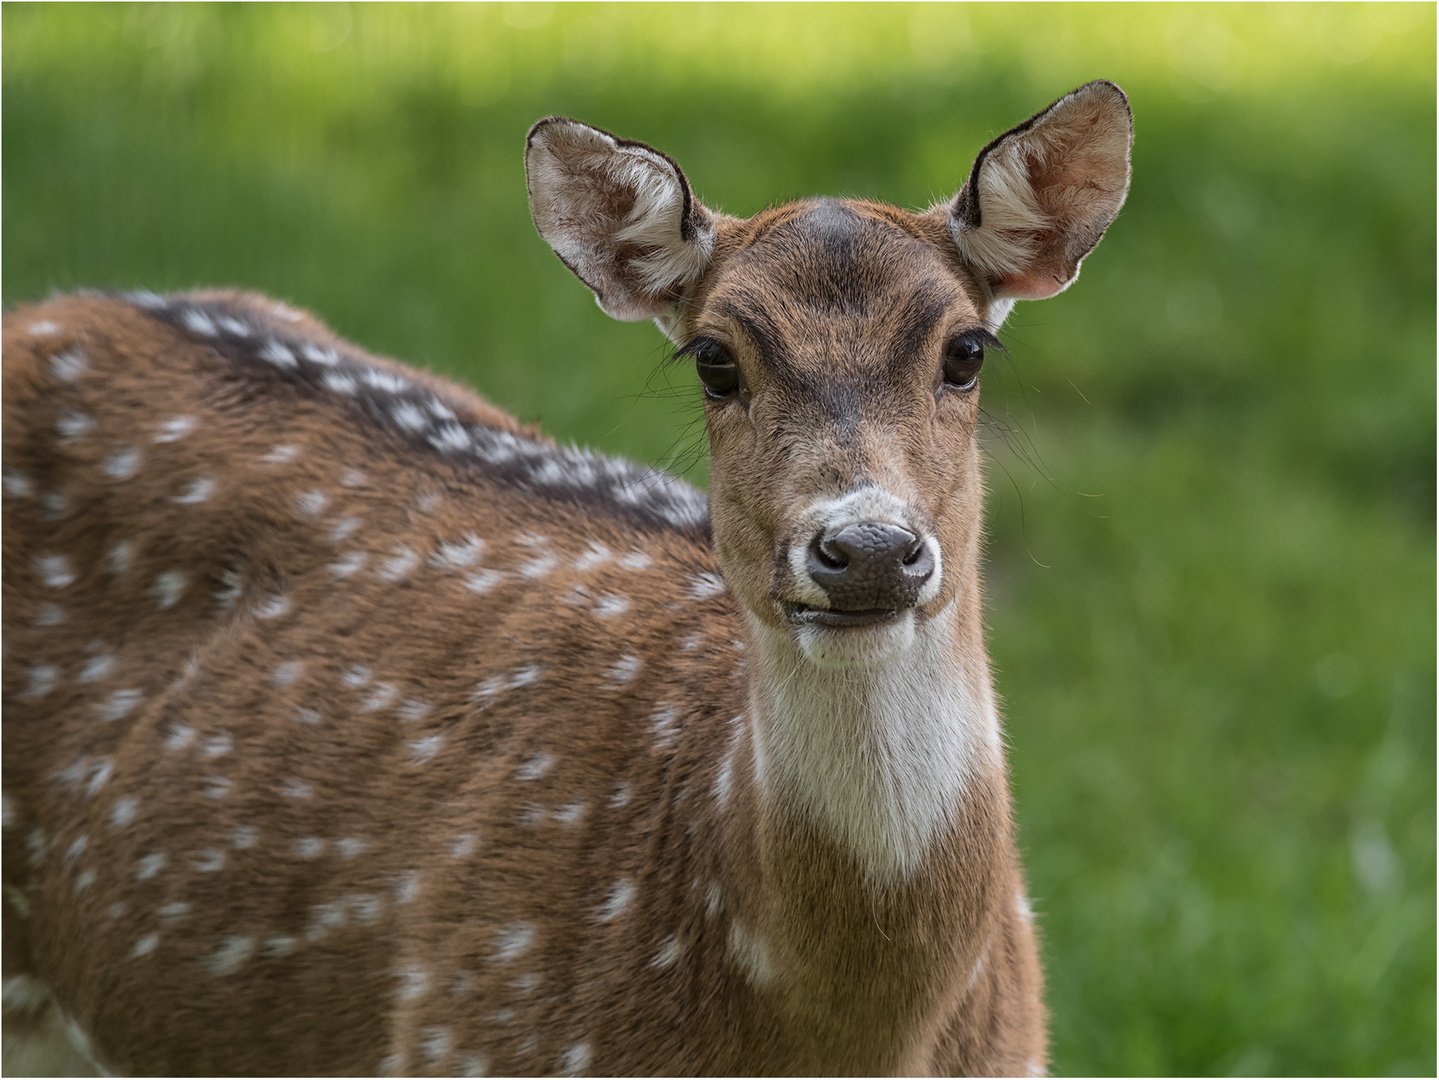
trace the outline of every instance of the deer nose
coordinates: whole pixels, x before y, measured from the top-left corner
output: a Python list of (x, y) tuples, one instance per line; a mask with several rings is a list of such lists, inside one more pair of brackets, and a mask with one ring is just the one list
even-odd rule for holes
[(849, 524), (815, 537), (808, 549), (807, 569), (810, 576), (829, 598), (832, 608), (839, 610), (903, 609), (915, 606), (922, 588), (935, 571), (935, 560), (929, 544), (907, 529), (875, 520)]

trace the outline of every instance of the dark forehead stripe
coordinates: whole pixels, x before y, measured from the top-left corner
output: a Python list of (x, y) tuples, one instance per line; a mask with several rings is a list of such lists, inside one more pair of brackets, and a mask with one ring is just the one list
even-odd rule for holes
[(749, 276), (766, 285), (741, 287), (725, 295), (717, 306), (737, 320), (773, 364), (785, 365), (785, 334), (765, 312), (774, 305), (774, 286), (787, 300), (820, 316), (839, 315), (870, 319), (881, 337), (870, 341), (902, 365), (924, 347), (935, 326), (961, 295), (959, 285), (946, 274), (932, 272), (933, 261), (920, 257), (925, 244), (891, 222), (868, 217), (840, 201), (824, 200), (765, 231), (745, 256), (756, 273)]
[(750, 251), (752, 257), (760, 259), (782, 287), (807, 303), (821, 308), (865, 314), (887, 289), (890, 277), (898, 273), (918, 242), (891, 223), (871, 219), (836, 200), (819, 200), (811, 209), (769, 229)]
[(590, 505), (643, 526), (705, 535), (709, 530), (708, 498), (682, 479), (625, 461), (570, 447), (562, 447), (460, 418), (464, 408), (401, 373), (376, 367), (346, 349), (302, 339), (248, 307), (188, 297), (135, 293), (123, 297), (158, 320), (213, 348), (243, 375), (263, 384), (279, 381), (313, 398), (335, 403), (403, 444), (475, 472), (477, 479), (541, 496)]

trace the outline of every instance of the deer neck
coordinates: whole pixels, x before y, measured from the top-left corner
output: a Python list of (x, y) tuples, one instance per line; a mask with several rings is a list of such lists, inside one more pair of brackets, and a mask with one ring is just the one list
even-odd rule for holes
[(980, 618), (977, 577), (973, 577), (942, 611), (917, 625), (912, 646), (901, 653), (864, 666), (829, 668), (810, 662), (789, 634), (748, 615), (749, 700), (754, 729), (755, 776), (762, 805), (808, 822), (850, 857), (868, 883), (877, 888), (903, 883), (918, 873), (936, 842), (956, 821), (968, 800), (992, 796), (996, 785), (976, 783), (1002, 767), (1000, 736)]

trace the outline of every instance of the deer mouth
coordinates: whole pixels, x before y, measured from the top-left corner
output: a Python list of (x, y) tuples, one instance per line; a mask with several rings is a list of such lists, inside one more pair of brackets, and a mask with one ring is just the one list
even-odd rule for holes
[(906, 609), (890, 608), (878, 608), (849, 610), (818, 608), (795, 602), (784, 602), (783, 607), (785, 615), (790, 623), (797, 626), (820, 627), (828, 629), (856, 629), (888, 624), (898, 620)]

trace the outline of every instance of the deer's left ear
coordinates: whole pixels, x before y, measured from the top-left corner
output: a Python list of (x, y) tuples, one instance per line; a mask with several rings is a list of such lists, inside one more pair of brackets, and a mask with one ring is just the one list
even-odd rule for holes
[(1097, 244), (1123, 204), (1129, 187), (1132, 119), (1126, 95), (1113, 82), (1095, 81), (1078, 88), (1029, 120), (994, 140), (978, 154), (965, 184), (947, 207), (949, 230), (965, 261), (987, 283), (995, 300), (1042, 299), (1062, 291), (1077, 277), (1081, 261)]
[(527, 138), (526, 167), (531, 210), (537, 230), (565, 264), (593, 291), (604, 312), (626, 322), (655, 317), (667, 333), (685, 291), (703, 275), (712, 257), (715, 235), (714, 214), (695, 199), (681, 168), (667, 156), (643, 144), (618, 138), (597, 128), (558, 116), (536, 122)]

